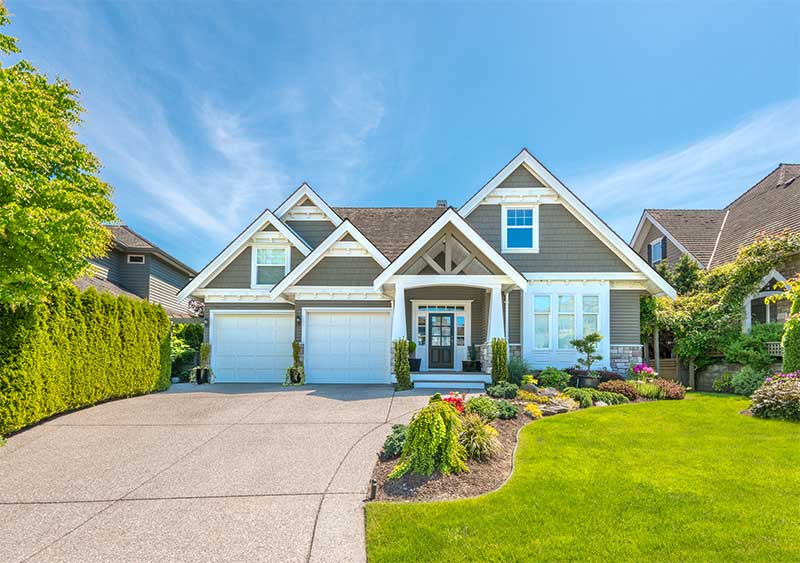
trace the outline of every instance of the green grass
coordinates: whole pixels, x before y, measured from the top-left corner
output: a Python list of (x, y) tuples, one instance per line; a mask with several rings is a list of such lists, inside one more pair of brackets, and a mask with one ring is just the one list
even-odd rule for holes
[(665, 401), (592, 409), (545, 419), (529, 425), (522, 431), (513, 478), (498, 491), (482, 497), (460, 501), (415, 504), (375, 503), (367, 505), (367, 545), (369, 562), (468, 561), (501, 562), (634, 562), (638, 563), (777, 562), (800, 561), (800, 424), (755, 419), (737, 414), (749, 404), (740, 397), (691, 394), (683, 401)]

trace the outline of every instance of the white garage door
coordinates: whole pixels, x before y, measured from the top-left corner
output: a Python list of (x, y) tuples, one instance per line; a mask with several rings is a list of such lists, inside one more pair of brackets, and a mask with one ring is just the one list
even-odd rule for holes
[(305, 337), (305, 367), (306, 375), (308, 383), (389, 383), (390, 326), (388, 312), (318, 312), (309, 311), (306, 318)]
[(227, 314), (215, 313), (211, 323), (212, 365), (216, 382), (284, 382), (286, 369), (292, 364), (292, 343), (294, 339), (294, 312), (275, 314)]

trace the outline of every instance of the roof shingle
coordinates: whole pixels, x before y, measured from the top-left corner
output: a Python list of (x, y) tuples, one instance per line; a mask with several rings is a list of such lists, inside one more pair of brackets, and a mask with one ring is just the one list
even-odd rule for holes
[(725, 213), (723, 210), (701, 209), (646, 209), (647, 213), (660, 224), (703, 265), (707, 264), (712, 254)]

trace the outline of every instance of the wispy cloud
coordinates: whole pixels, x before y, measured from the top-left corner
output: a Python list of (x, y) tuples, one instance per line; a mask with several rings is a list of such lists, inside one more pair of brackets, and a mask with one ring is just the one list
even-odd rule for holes
[(683, 147), (650, 157), (594, 171), (572, 181), (574, 187), (598, 213), (609, 221), (623, 237), (630, 237), (643, 208), (718, 208), (724, 206), (782, 162), (800, 162), (800, 99), (794, 99), (770, 107), (748, 116), (729, 129)]

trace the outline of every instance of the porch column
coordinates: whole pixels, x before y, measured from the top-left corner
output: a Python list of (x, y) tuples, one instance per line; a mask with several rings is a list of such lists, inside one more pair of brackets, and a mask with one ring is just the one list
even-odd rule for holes
[(391, 336), (393, 341), (398, 339), (407, 337), (407, 333), (405, 307), (404, 287), (398, 283), (395, 288), (395, 296), (393, 304), (392, 327), (392, 334)]
[(505, 334), (503, 318), (502, 301), (502, 296), (501, 285), (492, 286), (490, 290), (491, 294), (488, 332), (487, 339), (490, 342), (494, 338), (505, 338)]

